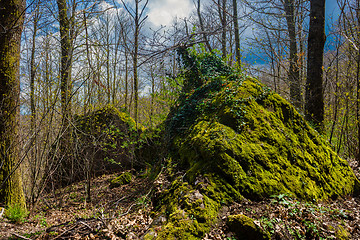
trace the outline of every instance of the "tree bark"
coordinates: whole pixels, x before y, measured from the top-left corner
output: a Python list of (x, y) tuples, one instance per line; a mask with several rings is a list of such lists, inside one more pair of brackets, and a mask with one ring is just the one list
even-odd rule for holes
[(308, 41), (308, 49), (307, 72), (305, 114), (305, 118), (313, 123), (318, 131), (322, 131), (323, 128), (324, 114), (323, 80), (323, 58), (325, 39), (325, 0), (311, 0), (310, 13), (310, 21)]
[(227, 22), (226, 17), (226, 0), (218, 0), (218, 8), (219, 16), (222, 28), (221, 40), (222, 52), (222, 56), (225, 60), (227, 54), (226, 47), (226, 26)]
[(298, 54), (296, 37), (295, 16), (295, 0), (284, 0), (284, 6), (286, 17), (287, 24), (290, 43), (289, 56), (289, 68), (288, 77), (290, 85), (290, 99), (292, 103), (297, 109), (302, 110), (301, 86), (300, 78), (300, 74), (298, 60)]
[(61, 178), (60, 183), (65, 183), (66, 184), (72, 182), (73, 172), (73, 164), (71, 156), (72, 143), (71, 136), (71, 107), (71, 94), (72, 90), (71, 83), (71, 73), (72, 55), (71, 22), (68, 15), (68, 8), (66, 0), (57, 0), (58, 10), (59, 15), (60, 35), (61, 54), (60, 77), (61, 106), (61, 111), (62, 119), (61, 132), (62, 136), (60, 139), (61, 168), (60, 172), (65, 175), (58, 176)]
[(134, 87), (134, 99), (135, 105), (134, 114), (134, 118), (137, 128), (138, 120), (138, 103), (139, 99), (138, 92), (138, 54), (139, 42), (138, 44), (140, 26), (139, 17), (139, 0), (135, 0), (135, 13), (134, 20), (135, 24), (134, 43), (133, 67), (134, 81), (133, 85)]
[(21, 0), (10, 0), (6, 1), (0, 1), (0, 92), (0, 181), (1, 185), (0, 190), (0, 202), (9, 206), (17, 205), (26, 209), (25, 197), (23, 191), (20, 171), (19, 166), (20, 162), (19, 155), (18, 141), (19, 111), (19, 98), (20, 88), (19, 73), (20, 51), (21, 35), (24, 18), (25, 1)]
[(71, 113), (71, 73), (71, 63), (72, 59), (71, 58), (72, 54), (70, 34), (70, 21), (68, 17), (67, 5), (66, 0), (57, 0), (59, 15), (60, 32), (61, 56), (60, 76), (61, 82), (61, 100), (62, 118), (63, 126), (66, 127), (68, 125)]

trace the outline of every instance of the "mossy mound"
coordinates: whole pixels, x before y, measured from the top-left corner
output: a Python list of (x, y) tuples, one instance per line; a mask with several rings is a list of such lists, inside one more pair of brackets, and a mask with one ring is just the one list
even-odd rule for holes
[(115, 178), (110, 181), (110, 188), (114, 188), (119, 187), (125, 184), (127, 184), (131, 182), (133, 177), (131, 173), (129, 172), (124, 172), (119, 176)]
[(227, 226), (228, 224), (230, 230), (235, 233), (238, 238), (238, 239), (257, 240), (270, 240), (271, 238), (269, 233), (265, 232), (258, 227), (254, 222), (254, 220), (244, 215), (240, 214), (238, 215), (232, 215), (228, 216), (227, 221)]
[(79, 145), (78, 158), (86, 158), (95, 166), (94, 171), (98, 174), (126, 168), (133, 165), (136, 165), (134, 154), (136, 142), (138, 135), (135, 122), (127, 113), (118, 109), (111, 105), (110, 105), (85, 115), (79, 116), (76, 117), (75, 122), (76, 127), (74, 133), (77, 143), (77, 147)]
[[(168, 117), (167, 128), (171, 144), (172, 158), (185, 174), (177, 179), (159, 198), (160, 209), (167, 214), (168, 220), (156, 239), (201, 239), (215, 221), (218, 212), (224, 204), (233, 201), (238, 201), (245, 197), (255, 201), (276, 194), (285, 193), (303, 200), (324, 200), (358, 192), (359, 182), (346, 161), (337, 156), (326, 141), (313, 129), (308, 124), (290, 103), (253, 78), (245, 76), (228, 66), (213, 54), (197, 55), (188, 51), (182, 54), (185, 59), (184, 87), (185, 91), (179, 98), (178, 104)], [(189, 196), (197, 191), (203, 196), (194, 202), (189, 200)], [(209, 215), (208, 219), (202, 215)]]
[(191, 182), (197, 174), (214, 173), (225, 179), (230, 184), (242, 195), (251, 199), (260, 199), (274, 194), (285, 193), (307, 200), (324, 200), (353, 193), (358, 186), (358, 182), (347, 162), (339, 157), (322, 137), (306, 123), (301, 115), (295, 110), (293, 106), (277, 94), (269, 91), (255, 79), (248, 78), (241, 80), (228, 82), (211, 99), (205, 98), (208, 103), (205, 111), (190, 125), (186, 135), (178, 135), (173, 142), (182, 162), (188, 165), (188, 178)]
[(109, 105), (101, 109), (82, 115), (75, 115), (73, 125), (67, 129), (71, 134), (71, 142), (68, 146), (67, 155), (62, 157), (61, 152), (57, 150), (57, 145), (52, 146), (54, 151), (51, 154), (57, 164), (46, 166), (53, 169), (46, 170), (53, 173), (52, 177), (49, 181), (57, 187), (65, 186), (78, 181), (90, 178), (94, 176), (126, 169), (136, 166), (138, 163), (135, 158), (135, 150), (139, 133), (137, 129), (134, 121), (127, 113), (116, 108), (113, 106)]

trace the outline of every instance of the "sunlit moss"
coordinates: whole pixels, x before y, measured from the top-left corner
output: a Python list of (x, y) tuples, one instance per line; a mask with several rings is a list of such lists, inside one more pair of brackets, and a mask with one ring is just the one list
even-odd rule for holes
[[(359, 192), (359, 182), (347, 162), (339, 157), (322, 137), (313, 129), (308, 124), (292, 105), (255, 79), (227, 70), (223, 75), (215, 74), (213, 70), (220, 69), (221, 62), (213, 61), (215, 65), (207, 79), (202, 75), (202, 85), (191, 88), (191, 84), (179, 100), (179, 104), (170, 115), (167, 126), (171, 141), (172, 159), (184, 174), (171, 184), (170, 188), (159, 196), (158, 211), (167, 214), (167, 223), (156, 231), (157, 239), (201, 239), (217, 221), (217, 215), (222, 206), (235, 201), (240, 201), (245, 197), (255, 201), (275, 194), (286, 193), (296, 198), (311, 201), (325, 200)], [(203, 73), (202, 68), (204, 59), (211, 62), (206, 55), (196, 67), (198, 72)], [(199, 198), (195, 201), (190, 201), (194, 194)], [(145, 236), (150, 239), (156, 235)], [(269, 237), (266, 233), (264, 239)]]

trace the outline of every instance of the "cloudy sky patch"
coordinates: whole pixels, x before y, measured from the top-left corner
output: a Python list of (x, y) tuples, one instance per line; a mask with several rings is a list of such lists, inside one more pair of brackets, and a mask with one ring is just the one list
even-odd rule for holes
[(149, 8), (148, 17), (149, 22), (156, 26), (166, 25), (167, 26), (171, 25), (172, 22), (175, 17), (180, 18), (184, 18), (190, 15), (190, 14), (194, 8), (194, 6), (191, 0), (153, 0), (149, 2)]

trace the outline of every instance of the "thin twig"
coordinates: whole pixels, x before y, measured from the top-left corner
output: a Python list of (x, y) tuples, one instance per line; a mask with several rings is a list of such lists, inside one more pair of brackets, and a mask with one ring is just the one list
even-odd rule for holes
[(33, 240), (31, 239), (26, 237), (19, 234), (13, 232), (12, 235), (13, 235), (18, 238), (20, 238), (26, 240)]

